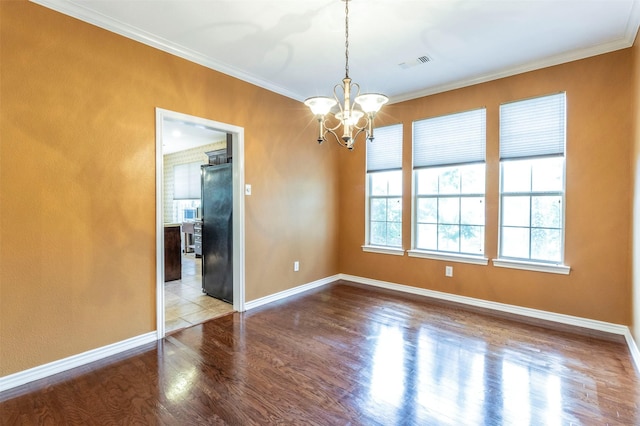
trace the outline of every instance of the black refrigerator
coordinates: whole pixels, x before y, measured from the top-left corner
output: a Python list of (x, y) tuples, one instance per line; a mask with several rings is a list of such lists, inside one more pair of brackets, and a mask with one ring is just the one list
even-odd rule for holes
[(216, 165), (202, 165), (202, 172), (202, 259), (202, 287), (204, 293), (227, 302), (233, 303), (233, 255), (232, 208), (233, 202), (232, 179), (232, 163)]

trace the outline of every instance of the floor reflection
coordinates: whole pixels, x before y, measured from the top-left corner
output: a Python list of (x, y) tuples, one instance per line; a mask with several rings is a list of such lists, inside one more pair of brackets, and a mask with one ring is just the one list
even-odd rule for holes
[(419, 333), (418, 340), (418, 354), (417, 361), (418, 387), (416, 391), (416, 404), (419, 409), (416, 415), (417, 419), (442, 424), (456, 424), (454, 414), (464, 412), (466, 420), (473, 424), (482, 420), (482, 407), (485, 390), (484, 373), (485, 355), (486, 349), (484, 343), (476, 341), (471, 345), (461, 346), (460, 340), (443, 334), (422, 329)]
[(542, 424), (551, 426), (562, 424), (562, 385), (560, 377), (550, 373), (533, 369), (527, 365), (523, 365), (505, 358), (502, 363), (502, 373), (503, 415), (505, 422), (512, 424)]
[(379, 325), (370, 340), (372, 345), (368, 394), (368, 398), (361, 408), (371, 414), (382, 415), (383, 424), (405, 424), (472, 425), (491, 424), (494, 419), (502, 419), (502, 424), (542, 424), (550, 426), (565, 424), (572, 421), (580, 423), (579, 419), (563, 417), (562, 378), (551, 369), (538, 369), (532, 366), (531, 359), (518, 359), (509, 351), (498, 352), (490, 350), (483, 338), (472, 339), (468, 336), (463, 340), (454, 334), (424, 327), (414, 331), (399, 323), (394, 325)]
[(405, 367), (404, 365), (405, 355), (404, 351), (405, 343), (401, 330), (395, 327), (387, 326), (382, 326), (379, 332), (373, 354), (371, 379), (370, 388), (370, 394), (374, 403), (386, 403), (394, 406), (399, 406), (404, 397), (405, 387)]

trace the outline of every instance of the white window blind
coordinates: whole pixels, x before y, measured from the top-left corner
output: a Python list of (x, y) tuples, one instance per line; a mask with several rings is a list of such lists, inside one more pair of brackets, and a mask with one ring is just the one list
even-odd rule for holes
[(398, 170), (402, 168), (402, 124), (398, 124), (384, 127), (376, 128), (374, 133), (375, 139), (371, 142), (367, 142), (367, 154), (366, 158), (367, 164), (367, 172), (394, 170)]
[(174, 165), (174, 200), (201, 199), (201, 171), (200, 169), (201, 163), (197, 162), (192, 163)]
[(486, 108), (481, 108), (475, 110), (435, 117), (414, 122), (413, 127), (414, 142), (413, 147), (413, 167), (417, 168), (433, 166), (450, 165), (485, 161), (486, 127)]
[(552, 95), (504, 104), (500, 106), (500, 158), (502, 159), (557, 155), (563, 155), (565, 147), (565, 131), (566, 97), (564, 92)]

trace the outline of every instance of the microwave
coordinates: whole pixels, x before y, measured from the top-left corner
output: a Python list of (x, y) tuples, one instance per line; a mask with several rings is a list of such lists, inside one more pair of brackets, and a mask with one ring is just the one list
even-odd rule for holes
[(183, 212), (183, 221), (192, 221), (196, 219), (197, 219), (197, 210), (196, 208), (192, 208), (190, 209), (184, 209)]

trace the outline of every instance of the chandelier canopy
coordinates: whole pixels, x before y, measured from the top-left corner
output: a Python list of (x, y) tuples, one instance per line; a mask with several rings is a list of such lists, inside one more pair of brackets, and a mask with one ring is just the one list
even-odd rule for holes
[[(343, 0), (345, 4), (345, 77), (340, 84), (335, 85), (333, 91), (334, 97), (316, 97), (308, 98), (304, 102), (312, 111), (319, 123), (318, 143), (322, 143), (326, 138), (327, 133), (331, 133), (340, 145), (352, 150), (357, 137), (364, 132), (366, 139), (371, 141), (374, 139), (373, 126), (375, 115), (388, 100), (385, 95), (374, 93), (360, 94), (360, 86), (352, 81), (349, 74), (349, 0)], [(341, 104), (338, 95), (338, 90), (342, 90), (343, 100)], [(335, 105), (338, 105), (339, 110), (332, 111)], [(342, 125), (341, 136), (337, 135)], [(354, 93), (353, 104), (350, 99)]]

